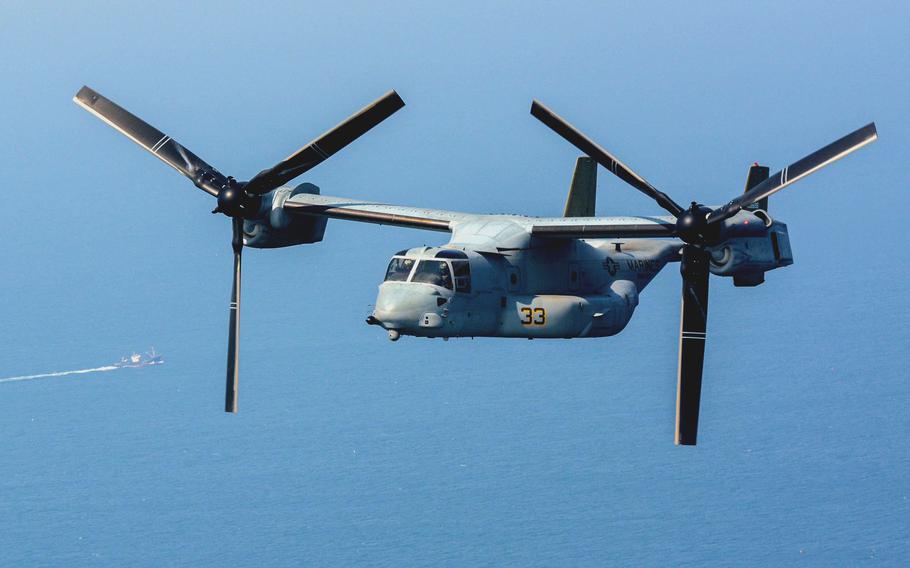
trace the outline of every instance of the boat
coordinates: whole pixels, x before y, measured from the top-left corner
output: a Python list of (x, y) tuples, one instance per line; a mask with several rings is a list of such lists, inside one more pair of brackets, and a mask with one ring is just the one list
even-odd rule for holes
[(134, 353), (128, 356), (122, 356), (120, 360), (113, 365), (118, 368), (134, 368), (164, 364), (163, 356), (155, 351), (153, 346), (148, 353), (144, 354)]

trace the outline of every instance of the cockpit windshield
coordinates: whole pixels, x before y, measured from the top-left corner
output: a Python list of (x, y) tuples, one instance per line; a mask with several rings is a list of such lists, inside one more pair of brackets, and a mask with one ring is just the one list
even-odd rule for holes
[(447, 263), (442, 261), (430, 260), (421, 260), (418, 264), (411, 281), (415, 282), (432, 284), (452, 290), (453, 286), (452, 277)]
[(392, 259), (388, 267), (387, 272), (385, 277), (385, 281), (406, 281), (413, 267), (415, 261), (413, 259), (396, 257)]

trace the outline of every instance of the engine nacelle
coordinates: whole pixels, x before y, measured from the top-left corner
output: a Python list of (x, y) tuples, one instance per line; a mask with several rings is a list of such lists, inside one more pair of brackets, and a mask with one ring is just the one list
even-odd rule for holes
[(711, 255), (710, 270), (715, 275), (733, 277), (735, 286), (755, 286), (764, 282), (764, 272), (792, 264), (793, 258), (786, 224), (772, 220), (763, 210), (752, 213), (746, 213), (741, 221), (749, 220), (745, 215), (760, 219), (762, 223), (760, 232), (754, 226), (750, 227), (741, 223), (737, 226), (730, 227), (729, 232), (725, 231), (724, 235), (731, 235), (723, 243), (707, 248)]
[(262, 196), (259, 214), (254, 220), (244, 220), (244, 246), (256, 248), (276, 248), (304, 244), (316, 243), (322, 241), (328, 218), (323, 217), (289, 214), (283, 209), (284, 202), (289, 198), (300, 193), (319, 194), (319, 187), (309, 183), (304, 183), (292, 189), (283, 187), (274, 190)]

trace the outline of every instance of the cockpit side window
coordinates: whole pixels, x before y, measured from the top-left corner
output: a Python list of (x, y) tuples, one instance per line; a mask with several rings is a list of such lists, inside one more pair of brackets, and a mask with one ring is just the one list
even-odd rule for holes
[(411, 281), (415, 282), (431, 284), (453, 290), (453, 281), (449, 267), (446, 262), (433, 260), (421, 260), (418, 264)]
[(456, 291), (462, 293), (471, 293), (471, 281), (470, 266), (468, 261), (452, 261), (452, 266), (455, 281)]
[(391, 261), (386, 272), (385, 281), (406, 281), (413, 267), (415, 261), (412, 259), (395, 257)]

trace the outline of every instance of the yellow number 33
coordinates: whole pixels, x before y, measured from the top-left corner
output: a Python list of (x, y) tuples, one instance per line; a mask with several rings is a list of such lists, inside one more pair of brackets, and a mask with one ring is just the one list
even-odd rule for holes
[(537, 308), (523, 307), (520, 308), (521, 318), (521, 323), (524, 325), (546, 325), (546, 310), (543, 308)]

